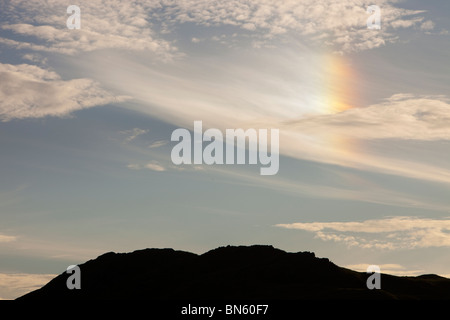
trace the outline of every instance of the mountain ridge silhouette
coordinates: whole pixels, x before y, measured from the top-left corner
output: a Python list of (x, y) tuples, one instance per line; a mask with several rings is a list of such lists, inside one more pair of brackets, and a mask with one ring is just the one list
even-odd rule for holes
[(81, 272), (81, 289), (69, 290), (65, 284), (70, 275), (64, 272), (53, 279), (43, 287), (18, 298), (18, 300), (110, 299), (158, 299), (162, 300), (183, 299), (365, 299), (450, 299), (450, 279), (434, 275), (423, 275), (415, 277), (403, 277), (381, 274), (381, 289), (369, 290), (365, 284), (370, 274), (339, 267), (326, 258), (317, 258), (313, 252), (286, 252), (269, 245), (255, 245), (251, 246), (232, 246), (220, 247), (201, 254), (171, 249), (142, 249), (127, 253), (108, 252), (79, 265)]

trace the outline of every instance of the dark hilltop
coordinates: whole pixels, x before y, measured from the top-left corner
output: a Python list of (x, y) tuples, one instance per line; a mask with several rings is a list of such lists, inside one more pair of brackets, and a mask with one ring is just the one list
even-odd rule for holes
[(381, 289), (369, 290), (366, 285), (367, 278), (371, 275), (364, 272), (358, 272), (337, 266), (326, 258), (317, 258), (314, 253), (308, 252), (289, 253), (269, 246), (257, 245), (253, 246), (228, 246), (215, 249), (200, 255), (171, 249), (149, 249), (139, 250), (129, 253), (107, 253), (79, 265), (81, 272), (81, 289), (68, 290), (66, 282), (70, 274), (64, 272), (39, 289), (22, 296), (17, 300), (112, 299), (157, 299), (161, 300), (178, 299), (360, 299), (433, 299), (450, 299), (450, 280), (436, 275), (425, 275), (414, 277), (403, 277), (381, 274)]

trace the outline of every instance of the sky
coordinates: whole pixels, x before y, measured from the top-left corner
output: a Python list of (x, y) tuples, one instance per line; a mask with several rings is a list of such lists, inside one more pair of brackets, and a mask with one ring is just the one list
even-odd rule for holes
[[(450, 278), (450, 2), (443, 0), (418, 1), (308, 0), (239, 0), (221, 1), (199, 0), (122, 1), (0, 0), (0, 299), (12, 299), (41, 286), (71, 265), (82, 263), (108, 251), (127, 252), (145, 248), (167, 248), (202, 253), (220, 246), (266, 244), (291, 252), (310, 251), (341, 266), (364, 272), (368, 265), (380, 265), (381, 272), (399, 275), (439, 274)], [(173, 164), (170, 152), (178, 142), (171, 141), (171, 133), (180, 127), (192, 131), (194, 121), (202, 121), (204, 129), (279, 129), (279, 171), (274, 175), (260, 175), (260, 165), (244, 164)], [(368, 29), (367, 22), (373, 13), (365, 11), (370, 4), (380, 7), (380, 29)], [(68, 5), (80, 7), (80, 28), (68, 29)]]

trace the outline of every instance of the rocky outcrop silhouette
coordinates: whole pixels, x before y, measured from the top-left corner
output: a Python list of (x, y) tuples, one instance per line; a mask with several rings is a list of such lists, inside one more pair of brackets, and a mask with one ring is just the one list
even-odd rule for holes
[(381, 274), (381, 290), (369, 290), (365, 284), (370, 274), (358, 272), (337, 266), (325, 258), (317, 258), (314, 253), (308, 252), (289, 253), (269, 246), (254, 245), (256, 246), (228, 246), (215, 249), (200, 255), (171, 249), (149, 249), (139, 250), (129, 253), (106, 253), (95, 259), (79, 265), (81, 272), (81, 289), (69, 290), (65, 284), (70, 275), (64, 272), (39, 289), (22, 296), (18, 300), (51, 299), (215, 299), (450, 299), (450, 280), (436, 275), (426, 275), (415, 277), (401, 277)]

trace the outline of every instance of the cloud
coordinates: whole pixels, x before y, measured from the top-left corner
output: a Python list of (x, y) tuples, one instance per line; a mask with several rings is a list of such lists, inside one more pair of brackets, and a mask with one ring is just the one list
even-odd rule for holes
[(83, 78), (82, 79), (62, 80), (59, 75), (54, 72), (32, 65), (24, 64), (18, 65), (0, 64), (0, 120), (7, 121), (14, 119), (35, 118), (50, 116), (64, 117), (69, 115), (75, 111), (114, 102), (120, 102), (127, 99), (123, 96), (115, 96), (101, 88), (98, 83), (92, 80)]
[(395, 6), (395, 1), (378, 1), (382, 16), (382, 29), (377, 31), (367, 30), (366, 20), (370, 17), (365, 8), (372, 3), (357, 0), (343, 1), (309, 0), (305, 1), (287, 0), (282, 2), (261, 0), (248, 1), (232, 0), (220, 3), (200, 0), (191, 0), (189, 1), (171, 1), (171, 6), (162, 6), (162, 12), (164, 29), (173, 29), (175, 24), (191, 23), (206, 27), (215, 27), (226, 26), (232, 28), (232, 32), (237, 33), (257, 39), (259, 43), (286, 36), (303, 37), (318, 44), (324, 44), (335, 47), (339, 51), (351, 52), (369, 49), (383, 45), (387, 42), (393, 42), (398, 39), (392, 32), (398, 25), (397, 21), (401, 19), (404, 28), (414, 26), (424, 18), (410, 17), (423, 13), (423, 11), (416, 11), (399, 8)]
[(416, 96), (409, 94), (396, 94), (387, 99), (383, 103), (361, 108), (355, 108), (334, 114), (318, 115), (304, 118), (289, 124), (303, 133), (318, 135), (324, 132), (333, 135), (337, 135), (361, 139), (392, 139), (435, 140), (450, 140), (450, 106), (449, 99), (444, 96)]
[(127, 168), (134, 170), (139, 170), (146, 169), (154, 171), (161, 172), (166, 171), (166, 168), (157, 163), (153, 162), (152, 163), (148, 163), (143, 165), (139, 164), (129, 164), (128, 163)]
[[(424, 270), (422, 269), (411, 270), (402, 265), (398, 264), (377, 264), (377, 266), (381, 268), (380, 269), (381, 273), (386, 274), (388, 274), (400, 276), (416, 276), (422, 274), (423, 274)], [(361, 264), (356, 264), (346, 265), (343, 267), (350, 269), (361, 272), (366, 272), (369, 265), (373, 265), (372, 264), (366, 263), (359, 263)]]
[(170, 59), (177, 49), (157, 36), (147, 16), (148, 12), (158, 8), (160, 4), (155, 1), (140, 1), (126, 2), (115, 0), (92, 1), (82, 0), (77, 2), (81, 12), (81, 29), (69, 30), (65, 24), (70, 15), (66, 13), (67, 3), (56, 0), (25, 1), (17, 0), (0, 4), (0, 11), (10, 19), (4, 22), (2, 28), (13, 32), (17, 35), (24, 36), (23, 40), (14, 40), (6, 38), (0, 38), (0, 42), (20, 49), (23, 48), (40, 51), (55, 52), (72, 55), (77, 53), (105, 49), (122, 49), (152, 52), (166, 59)]
[(128, 142), (130, 142), (137, 138), (139, 136), (148, 133), (149, 130), (146, 130), (138, 128), (133, 128), (133, 129), (121, 131), (119, 133), (126, 135), (127, 135), (126, 139), (124, 139)]
[[(144, 164), (134, 163), (127, 164), (127, 168), (128, 168), (132, 170), (149, 170), (158, 172), (171, 171), (202, 171), (207, 169), (203, 166), (199, 165), (197, 165), (179, 166), (171, 164), (165, 164), (164, 166), (159, 163), (155, 161), (147, 163)], [(208, 169), (211, 169), (210, 165), (209, 167), (208, 165)]]
[(155, 141), (150, 144), (149, 147), (150, 148), (157, 148), (165, 145), (168, 144), (168, 141), (164, 140), (158, 140), (160, 141)]
[(423, 19), (423, 17), (419, 18), (416, 18), (408, 20), (401, 20), (403, 19), (396, 20), (391, 22), (391, 26), (395, 29), (400, 28), (409, 28), (420, 23)]
[[(134, 109), (178, 126), (191, 127), (194, 120), (202, 119), (205, 126), (222, 129), (237, 127), (246, 128), (278, 128), (280, 132), (280, 153), (290, 157), (411, 178), (450, 183), (450, 171), (447, 164), (437, 164), (423, 160), (422, 145), (413, 150), (414, 156), (391, 152), (381, 152), (366, 146), (374, 141), (388, 140), (388, 144), (393, 142), (406, 143), (411, 140), (428, 141), (450, 140), (450, 103), (448, 97), (405, 94), (401, 93), (390, 96), (380, 103), (359, 107), (336, 113), (329, 113), (335, 101), (326, 99), (322, 84), (332, 75), (323, 63), (327, 58), (306, 49), (298, 52), (289, 48), (247, 54), (238, 59), (192, 57), (173, 63), (177, 68), (169, 68), (163, 72), (158, 68), (138, 59), (127, 59), (112, 53), (109, 62), (105, 64), (103, 57), (92, 57), (84, 62), (89, 70), (106, 85), (135, 99)], [(119, 72), (105, 75), (103, 70), (112, 62), (123, 67)], [(356, 79), (347, 79), (350, 85), (356, 85)]]
[(42, 55), (36, 54), (27, 53), (27, 54), (22, 55), (22, 57), (25, 61), (26, 60), (36, 63), (34, 64), (42, 64), (46, 65), (48, 61), (48, 59), (41, 56)]
[(5, 242), (11, 242), (17, 240), (17, 237), (16, 236), (12, 236), (1, 234), (0, 235), (0, 243)]
[(40, 288), (51, 280), (58, 275), (52, 274), (38, 274), (16, 273), (0, 273), (0, 296), (4, 299), (14, 299), (19, 297), (29, 292)]
[(144, 166), (147, 170), (148, 169), (155, 171), (161, 172), (167, 170), (164, 167), (158, 164), (154, 163), (149, 163)]
[(429, 31), (433, 29), (434, 29), (435, 25), (431, 20), (428, 20), (421, 24), (420, 29), (422, 30)]
[(129, 164), (128, 163), (127, 168), (134, 170), (139, 170), (143, 167), (141, 165), (135, 164)]
[[(424, 152), (425, 142), (442, 143), (450, 141), (450, 105), (449, 98), (445, 96), (420, 96), (408, 94), (395, 94), (381, 103), (365, 107), (355, 108), (334, 114), (306, 115), (297, 120), (280, 122), (280, 141), (284, 142), (280, 147), (281, 153), (292, 157), (334, 164), (358, 169), (402, 176), (417, 179), (450, 183), (450, 173), (444, 152), (440, 153), (442, 162), (431, 159), (426, 160)], [(390, 152), (383, 152), (383, 147), (372, 148), (377, 142)], [(408, 152), (404, 152), (397, 146), (408, 147)], [(392, 145), (398, 148), (393, 152)], [(410, 142), (415, 142), (414, 146)]]
[(356, 247), (394, 250), (395, 249), (409, 249), (433, 247), (446, 247), (450, 246), (450, 218), (438, 219), (432, 219), (402, 216), (380, 219), (368, 220), (360, 222), (319, 222), (303, 223), (277, 224), (276, 226), (281, 228), (302, 230), (314, 233), (316, 237), (324, 241), (342, 242), (350, 247)]
[[(388, 42), (396, 42), (398, 37), (393, 33), (397, 27), (409, 28), (419, 23), (423, 18), (415, 16), (424, 12), (395, 7), (395, 1), (381, 0), (377, 3), (382, 9), (382, 30), (368, 30), (366, 24), (369, 15), (365, 10), (371, 3), (358, 0), (341, 1), (313, 0), (302, 1), (294, 0), (277, 1), (257, 0), (250, 1), (234, 0), (219, 2), (199, 0), (184, 0), (140, 1), (126, 2), (115, 0), (92, 1), (80, 0), (77, 4), (81, 10), (81, 30), (69, 30), (65, 23), (68, 17), (65, 4), (57, 0), (33, 1), (16, 0), (0, 6), (0, 10), (10, 19), (1, 27), (23, 37), (23, 40), (0, 38), (0, 43), (18, 48), (61, 53), (72, 55), (77, 53), (105, 49), (122, 49), (153, 52), (167, 61), (179, 55), (178, 50), (171, 41), (165, 40), (163, 36), (175, 32), (185, 24), (192, 24), (204, 28), (227, 28), (235, 35), (241, 35), (247, 44), (249, 37), (254, 40), (249, 42), (255, 47), (261, 47), (274, 39), (286, 37), (303, 38), (309, 43), (334, 47), (336, 51), (349, 52), (365, 50), (381, 46)], [(190, 39), (195, 43), (200, 39), (194, 35)], [(31, 36), (38, 41), (30, 40)]]

